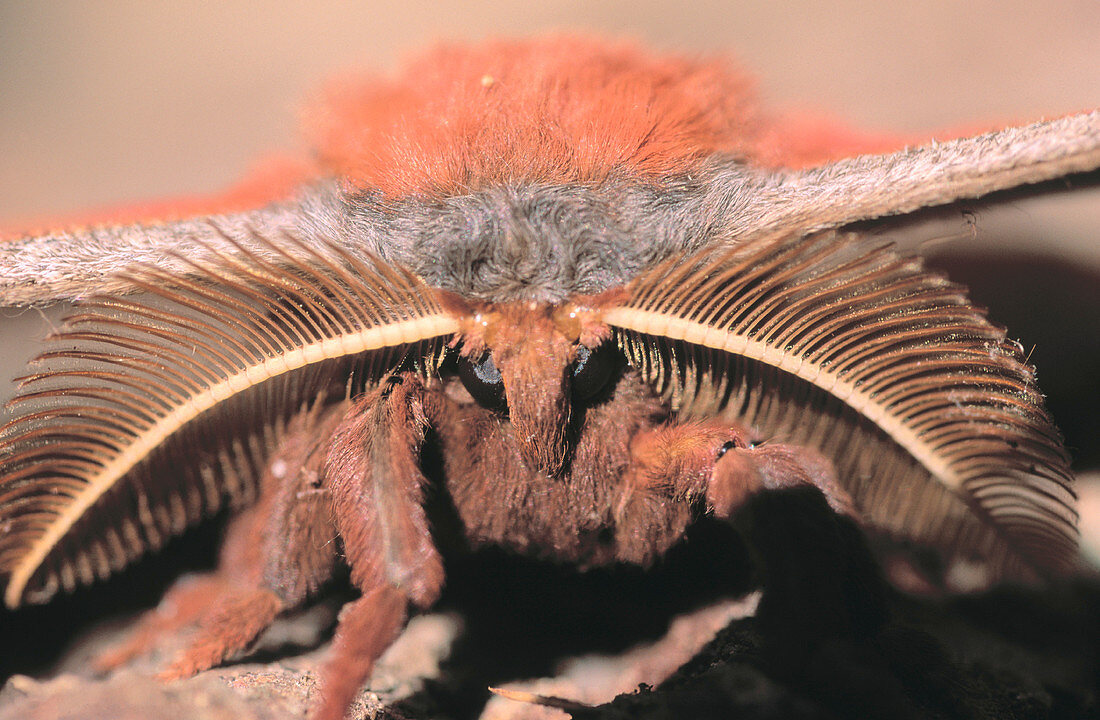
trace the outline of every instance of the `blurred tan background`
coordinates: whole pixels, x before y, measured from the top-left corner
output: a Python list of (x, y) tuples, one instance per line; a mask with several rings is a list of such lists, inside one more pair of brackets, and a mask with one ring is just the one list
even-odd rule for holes
[[(731, 53), (758, 78), (764, 102), (775, 108), (807, 107), (832, 112), (861, 128), (909, 133), (1022, 122), (1100, 106), (1100, 0), (938, 0), (916, 3), (841, 0), (825, 3), (814, 0), (674, 3), (669, 0), (543, 0), (539, 2), (477, 2), (406, 0), (400, 3), (317, 1), (307, 3), (226, 1), (178, 3), (121, 0), (113, 2), (1, 2), (0, 20), (0, 227), (21, 220), (164, 196), (215, 191), (235, 181), (257, 157), (298, 144), (296, 111), (314, 88), (333, 72), (360, 67), (388, 70), (431, 41), (571, 30), (636, 38), (656, 48), (692, 53)], [(1022, 202), (980, 222), (985, 242), (1043, 243), (1080, 263), (1100, 268), (1100, 191), (1069, 198)], [(45, 326), (36, 311), (3, 310), (0, 370), (25, 361)], [(0, 398), (10, 389), (0, 382)]]
[(235, 180), (258, 155), (297, 143), (295, 113), (304, 98), (332, 71), (356, 67), (391, 69), (404, 57), (435, 39), (529, 34), (556, 28), (634, 36), (658, 48), (690, 52), (731, 52), (758, 77), (765, 99), (778, 106), (807, 105), (827, 110), (869, 129), (920, 131), (978, 123), (1009, 123), (1100, 105), (1100, 3), (1095, 0), (937, 0), (915, 3), (856, 0), (780, 2), (768, 1), (675, 3), (668, 0), (543, 0), (539, 2), (475, 2), (411, 0), (390, 3), (319, 0), (307, 3), (229, 1), (178, 3), (131, 0), (108, 2), (3, 2), (0, 14), (0, 222), (143, 198), (215, 190)]

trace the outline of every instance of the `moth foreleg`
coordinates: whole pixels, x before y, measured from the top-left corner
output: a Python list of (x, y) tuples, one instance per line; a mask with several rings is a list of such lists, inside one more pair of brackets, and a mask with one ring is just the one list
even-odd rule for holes
[[(260, 508), (253, 507), (238, 517), (228, 527), (217, 571), (184, 578), (171, 587), (157, 607), (140, 618), (135, 629), (127, 639), (98, 656), (93, 663), (97, 671), (106, 672), (146, 655), (175, 657), (172, 663), (161, 675), (161, 679), (175, 679), (191, 675), (218, 664), (235, 651), (245, 647), (272, 622), (280, 607), (277, 596), (271, 591), (243, 578), (258, 576), (252, 560), (238, 551), (246, 546), (241, 540), (254, 538)], [(242, 624), (253, 628), (241, 636)], [(242, 609), (249, 617), (238, 617)]]
[(748, 446), (734, 443), (721, 447), (707, 491), (708, 502), (718, 516), (726, 516), (740, 506), (748, 492), (763, 489), (774, 490), (810, 486), (817, 488), (835, 512), (847, 515), (855, 515), (855, 508), (850, 497), (837, 481), (835, 469), (831, 461), (814, 449), (802, 446), (775, 444)]
[(260, 634), (269, 627), (284, 608), (282, 601), (275, 592), (263, 587), (232, 587), (212, 602), (209, 609), (200, 620), (199, 630), (185, 649), (171, 665), (157, 676), (164, 681), (189, 677), (219, 664), (233, 654), (246, 648), (253, 643)]
[(836, 512), (850, 514), (853, 510), (851, 499), (838, 483), (832, 463), (817, 451), (810, 448), (781, 444), (754, 444), (747, 429), (733, 424), (712, 421), (700, 422), (688, 421), (640, 431), (631, 443), (632, 466), (629, 473), (629, 484), (633, 493), (644, 492), (664, 494), (683, 499), (704, 498), (708, 509), (718, 517), (728, 517), (753, 493), (767, 489), (780, 489), (808, 485), (819, 489)]
[(138, 620), (135, 626), (122, 641), (110, 646), (95, 657), (91, 663), (95, 672), (106, 673), (129, 663), (140, 657), (155, 653), (161, 645), (198, 622), (201, 617), (210, 610), (211, 598), (219, 596), (225, 592), (226, 579), (218, 572), (199, 575), (190, 575), (177, 581), (165, 594), (156, 608), (145, 613)]
[(333, 518), (343, 545), (353, 584), (363, 593), (360, 599), (348, 605), (341, 616), (328, 662), (322, 672), (322, 701), (314, 717), (339, 720), (368, 678), (378, 657), (392, 643), (405, 623), (409, 602), (424, 608), (436, 600), (443, 584), (443, 563), (434, 546), (423, 506), (423, 488), (426, 482), (418, 462), (428, 422), (423, 383), (412, 373), (388, 379), (377, 389), (355, 400), (334, 435), (326, 461), (325, 486), (330, 494)]
[(314, 708), (311, 720), (343, 720), (347, 710), (368, 679), (377, 659), (397, 638), (406, 621), (408, 600), (406, 595), (391, 585), (384, 584), (362, 595), (359, 599), (346, 605), (341, 613), (335, 637), (330, 650), (330, 656), (321, 673), (321, 703)]
[(189, 627), (198, 626), (161, 678), (170, 679), (188, 676), (218, 664), (236, 652), (245, 649), (284, 610), (295, 607), (331, 577), (336, 558), (333, 530), (320, 488), (320, 472), (328, 438), (346, 406), (324, 409), (319, 406), (303, 412), (292, 420), (282, 441), (267, 463), (257, 504), (241, 513), (230, 523), (215, 572), (181, 581), (168, 592), (157, 609), (148, 613), (128, 640), (97, 658), (98, 669), (109, 670), (153, 650)]

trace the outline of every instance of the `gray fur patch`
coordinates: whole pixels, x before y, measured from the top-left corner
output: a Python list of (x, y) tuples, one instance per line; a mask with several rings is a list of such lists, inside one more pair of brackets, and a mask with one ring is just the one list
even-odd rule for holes
[(613, 182), (599, 187), (526, 185), (497, 187), (463, 196), (428, 202), (413, 200), (386, 207), (370, 196), (342, 197), (347, 241), (410, 268), (432, 285), (473, 298), (492, 301), (529, 299), (557, 303), (574, 294), (595, 293), (623, 284), (654, 263), (676, 253), (689, 252), (713, 241), (717, 218), (700, 218), (698, 198), (707, 191), (702, 186), (682, 178), (663, 182), (659, 187)]

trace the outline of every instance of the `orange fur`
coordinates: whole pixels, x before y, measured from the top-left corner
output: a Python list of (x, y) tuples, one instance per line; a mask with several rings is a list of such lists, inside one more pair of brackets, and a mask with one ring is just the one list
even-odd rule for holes
[(752, 156), (756, 111), (750, 82), (720, 61), (699, 62), (673, 57), (652, 57), (632, 45), (555, 35), (540, 39), (491, 41), (474, 47), (443, 46), (412, 63), (395, 80), (349, 79), (331, 86), (325, 100), (309, 119), (324, 166), (359, 187), (375, 188), (392, 197), (458, 193), (505, 181), (597, 182), (616, 171), (651, 180), (687, 169), (714, 151)]
[(752, 82), (724, 59), (696, 60), (674, 56), (654, 56), (629, 43), (563, 36), (493, 41), (480, 46), (443, 45), (410, 64), (394, 79), (350, 77), (331, 85), (322, 102), (306, 117), (323, 168), (357, 188), (378, 189), (391, 198), (456, 194), (499, 183), (528, 181), (596, 183), (615, 173), (652, 182), (666, 175), (685, 172), (710, 155), (723, 152), (764, 167), (803, 168), (859, 154), (895, 151), (920, 139), (890, 133), (866, 134), (823, 116), (769, 115), (759, 109)]

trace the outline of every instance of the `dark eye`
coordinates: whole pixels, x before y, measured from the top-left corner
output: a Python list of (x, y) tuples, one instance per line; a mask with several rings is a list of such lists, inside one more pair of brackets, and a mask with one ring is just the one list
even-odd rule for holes
[(459, 357), (457, 363), (457, 371), (460, 379), (468, 391), (479, 404), (488, 409), (504, 411), (507, 407), (503, 383), (499, 369), (495, 366), (490, 353), (486, 352), (479, 360), (475, 362), (463, 357)]
[(578, 346), (573, 371), (572, 387), (574, 396), (579, 399), (584, 400), (591, 399), (605, 389), (616, 367), (618, 360), (617, 348), (612, 343), (606, 343), (592, 350), (582, 345)]

